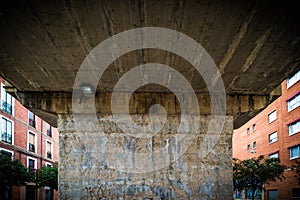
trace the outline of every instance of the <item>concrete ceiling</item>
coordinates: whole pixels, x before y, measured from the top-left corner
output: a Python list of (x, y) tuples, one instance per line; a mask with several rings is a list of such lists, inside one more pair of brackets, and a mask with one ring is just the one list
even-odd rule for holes
[[(109, 1), (80, 1), (70, 0), (56, 1), (9, 1), (1, 3), (0, 16), (0, 74), (21, 92), (37, 92), (71, 92), (77, 72), (86, 55), (97, 45), (104, 40), (117, 33), (133, 28), (149, 26), (169, 28), (186, 34), (201, 44), (209, 53), (219, 68), (228, 94), (269, 94), (284, 79), (299, 69), (300, 56), (300, 16), (299, 7), (296, 2), (250, 1)], [(156, 62), (167, 64), (181, 72), (190, 82), (196, 91), (201, 92), (205, 90), (205, 85), (200, 75), (195, 71), (191, 65), (181, 58), (171, 53), (158, 50), (149, 49), (131, 52), (117, 59), (106, 71), (99, 83), (99, 90), (104, 91), (111, 91), (120, 76), (132, 67), (143, 63)], [(164, 91), (164, 88), (153, 86), (143, 87), (143, 91)]]

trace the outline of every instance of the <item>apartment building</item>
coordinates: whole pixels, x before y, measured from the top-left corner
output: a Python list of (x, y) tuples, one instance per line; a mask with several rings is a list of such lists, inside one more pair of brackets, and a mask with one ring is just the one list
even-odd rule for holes
[[(281, 84), (282, 90), (282, 95), (265, 109), (260, 113), (234, 132), (233, 137), (233, 157), (241, 159), (246, 159), (263, 155), (267, 158), (275, 157), (280, 159), (281, 163), (288, 167), (290, 167), (296, 164), (296, 160), (300, 160), (300, 80), (300, 70), (295, 75), (287, 79)], [(295, 172), (288, 169), (285, 172), (286, 180), (273, 182), (265, 186), (266, 190), (263, 195), (264, 199), (274, 200), (279, 199), (286, 200), (300, 198), (300, 188), (299, 181), (295, 176)]]
[[(0, 153), (3, 154), (10, 155), (14, 159), (18, 160), (26, 167), (28, 167), (35, 171), (37, 169), (43, 166), (47, 166), (51, 167), (53, 164), (58, 162), (59, 155), (58, 132), (57, 128), (54, 128), (23, 106), (9, 94), (5, 90), (6, 81), (0, 77), (1, 91), (0, 97), (1, 101), (0, 115), (1, 125), (1, 130)], [(18, 200), (49, 199), (57, 199), (57, 192), (48, 187), (42, 188), (36, 187), (35, 183), (29, 183), (25, 186), (1, 189), (6, 193), (6, 198)]]

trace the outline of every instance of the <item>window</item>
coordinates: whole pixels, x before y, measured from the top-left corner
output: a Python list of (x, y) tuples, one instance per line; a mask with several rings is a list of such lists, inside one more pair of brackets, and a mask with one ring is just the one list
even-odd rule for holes
[(4, 86), (5, 85), (1, 84), (1, 106), (2, 110), (3, 110), (8, 113), (10, 114), (14, 113), (12, 112), (13, 110), (13, 100), (12, 96), (5, 91)]
[(275, 132), (269, 135), (269, 142), (270, 144), (276, 142), (277, 140), (277, 134), (278, 136), (277, 132)]
[(27, 157), (27, 167), (33, 170), (33, 169), (37, 169), (37, 160), (36, 159), (31, 157)]
[(300, 155), (300, 145), (296, 145), (298, 146), (291, 147), (290, 150), (290, 159), (298, 158)]
[(268, 115), (268, 122), (270, 123), (276, 120), (277, 118), (277, 114), (276, 116), (277, 111), (276, 110), (274, 111)]
[(250, 134), (250, 128), (247, 128), (247, 134)]
[(50, 189), (52, 188), (46, 187), (45, 188), (45, 200), (52, 200), (53, 198), (53, 190)]
[(278, 200), (278, 190), (268, 190), (267, 195), (268, 193), (268, 199), (271, 200)]
[(35, 116), (33, 112), (29, 111), (28, 110), (29, 114), (29, 125), (35, 128), (36, 127), (35, 124)]
[(287, 88), (291, 87), (293, 85), (300, 80), (300, 69), (298, 72), (291, 77), (287, 79)]
[(52, 159), (52, 143), (48, 141), (47, 140), (46, 147), (46, 157), (50, 159)]
[(256, 142), (257, 141), (253, 142), (253, 149), (256, 149), (256, 145), (257, 147)]
[(28, 151), (30, 151), (36, 153), (36, 135), (34, 133), (30, 132), (28, 132)]
[(47, 122), (46, 124), (46, 131), (48, 136), (51, 137), (52, 137), (52, 132), (51, 127)]
[(289, 134), (290, 136), (296, 133), (300, 132), (300, 120), (296, 122), (289, 125)]
[(0, 148), (0, 153), (1, 155), (5, 155), (11, 158), (12, 160), (13, 158), (13, 153), (15, 152), (7, 150), (2, 148)]
[(287, 101), (288, 108), (288, 112), (292, 111), (293, 110), (298, 107), (299, 107), (300, 103), (300, 93), (298, 94), (292, 98)]
[(247, 147), (247, 150), (250, 151), (250, 143)]
[(52, 167), (54, 166), (50, 163), (46, 162), (45, 166), (48, 167)]
[(4, 117), (2, 117), (1, 120), (1, 140), (10, 144), (13, 144), (13, 122), (9, 120)]
[(257, 130), (256, 129), (256, 124), (253, 124), (253, 131)]
[(293, 188), (292, 191), (292, 197), (296, 197), (299, 198), (300, 196), (300, 188)]
[(35, 195), (36, 191), (35, 193), (36, 189), (35, 186), (29, 185), (27, 185), (26, 188), (26, 200), (35, 200), (36, 199)]
[(279, 155), (277, 151), (276, 153), (270, 154), (269, 156), (270, 160), (272, 158), (279, 158)]

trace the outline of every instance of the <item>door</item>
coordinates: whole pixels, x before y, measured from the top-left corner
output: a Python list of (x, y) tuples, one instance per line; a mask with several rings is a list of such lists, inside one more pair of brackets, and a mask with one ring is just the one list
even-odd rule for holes
[(278, 200), (278, 190), (268, 190), (268, 200)]

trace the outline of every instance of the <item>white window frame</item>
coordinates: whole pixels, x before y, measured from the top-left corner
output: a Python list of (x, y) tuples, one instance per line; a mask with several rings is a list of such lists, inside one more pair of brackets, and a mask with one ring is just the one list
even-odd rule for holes
[[(10, 119), (2, 115), (0, 115), (0, 120), (1, 118), (0, 125), (1, 129), (0, 127), (1, 138), (2, 136), (2, 118), (4, 118), (9, 121), (12, 122), (12, 141), (11, 145), (14, 145), (14, 121), (13, 121)], [(2, 140), (3, 139), (0, 140), (1, 142)]]
[(253, 143), (253, 149), (256, 149), (257, 147), (257, 142), (255, 140)]
[[(34, 153), (37, 153), (37, 146), (38, 148), (37, 141), (37, 134), (32, 131), (28, 130), (27, 133), (27, 151)], [(34, 143), (35, 146), (35, 151), (34, 152), (30, 151), (29, 150), (29, 134), (31, 133), (35, 135), (35, 142), (34, 140), (35, 144)]]
[[(276, 143), (274, 142), (278, 141), (278, 132), (276, 131), (270, 134), (269, 135), (268, 140), (269, 138), (269, 144)], [(276, 134), (276, 140), (272, 141), (270, 141), (270, 136)]]
[(253, 132), (256, 131), (256, 124), (253, 124), (252, 126)]
[[(27, 122), (29, 126), (33, 128), (37, 128), (37, 121), (35, 113), (31, 112), (33, 111), (28, 110), (28, 118)], [(33, 113), (34, 117), (34, 121), (35, 125), (34, 127), (30, 125), (29, 120), (30, 112)]]
[(250, 134), (251, 132), (250, 128), (248, 126), (247, 130), (247, 134)]
[(27, 168), (29, 168), (29, 159), (35, 160), (34, 167), (34, 169), (37, 169), (37, 159), (29, 156), (27, 156)]
[[(275, 110), (271, 112), (268, 114), (268, 122), (269, 124), (277, 120), (277, 110)], [(275, 118), (274, 119), (270, 117), (274, 115), (273, 114), (275, 114)]]
[[(295, 135), (296, 134), (300, 132), (300, 120), (295, 122), (294, 122), (288, 125), (289, 132), (289, 136)], [(291, 126), (292, 128), (294, 124), (296, 128), (297, 126), (298, 129), (292, 131), (294, 132), (291, 132)]]
[[(46, 134), (47, 136), (52, 138), (53, 136), (53, 134), (52, 127), (49, 123), (45, 122), (46, 126)], [(51, 136), (49, 136), (47, 130), (48, 132), (47, 127), (48, 125), (50, 129), (50, 132)]]
[(300, 93), (299, 93), (287, 101), (288, 112), (290, 112), (300, 106)]
[[(53, 142), (49, 140), (46, 140), (46, 155), (45, 155), (47, 159), (52, 159), (53, 161)], [(48, 142), (51, 143), (51, 148), (52, 146), (51, 151), (51, 158), (48, 158), (47, 155), (48, 150), (47, 145)]]
[[(13, 96), (11, 94), (12, 100), (12, 106), (11, 104), (12, 108), (12, 114), (10, 115), (14, 116), (15, 112), (14, 114), (15, 110), (14, 108), (15, 104), (15, 100)], [(3, 96), (2, 91), (2, 87), (5, 91), (4, 86), (5, 86), (1, 81), (1, 97), (0, 102), (1, 106), (0, 106), (2, 110), (2, 94)]]
[[(290, 160), (292, 160), (300, 157), (300, 145), (297, 145), (289, 148), (290, 154)], [(292, 157), (291, 156), (291, 150), (294, 148), (298, 148), (299, 154), (298, 152), (298, 156)]]
[(275, 153), (269, 154), (269, 159), (274, 158), (278, 158), (279, 160), (279, 152), (277, 152)]
[(294, 85), (295, 84), (300, 80), (300, 69), (299, 71), (294, 74), (294, 75), (287, 79), (287, 89)]
[(47, 165), (51, 165), (49, 166), (53, 167), (53, 164), (48, 162), (45, 162), (45, 167), (47, 167)]
[(8, 150), (4, 148), (1, 148), (0, 146), (0, 151), (4, 151), (8, 152), (12, 154), (12, 160), (14, 160), (14, 151)]

